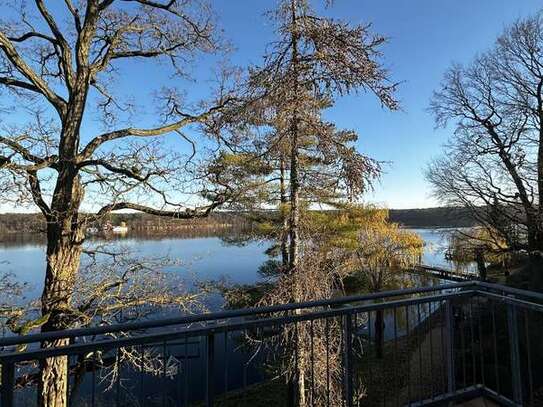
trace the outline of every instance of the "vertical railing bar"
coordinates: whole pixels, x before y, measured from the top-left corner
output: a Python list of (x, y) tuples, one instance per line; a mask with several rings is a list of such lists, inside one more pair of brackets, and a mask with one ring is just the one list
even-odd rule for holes
[(353, 363), (352, 346), (352, 315), (348, 312), (345, 316), (344, 336), (345, 354), (345, 368), (344, 366), (345, 381), (346, 403), (347, 407), (353, 407), (353, 381), (352, 372), (353, 368), (352, 363)]
[(188, 336), (185, 336), (184, 351), (184, 370), (183, 374), (184, 390), (183, 392), (184, 404), (185, 407), (188, 407), (189, 403), (189, 399), (188, 372)]
[(227, 393), (228, 391), (228, 377), (229, 369), (228, 365), (229, 361), (228, 340), (228, 334), (229, 334), (228, 330), (225, 330), (224, 335), (224, 367), (225, 365), (224, 374), (224, 392)]
[(206, 407), (212, 407), (214, 404), (214, 332), (209, 332), (206, 336), (206, 395), (205, 399), (206, 403)]
[[(344, 319), (342, 316), (338, 316), (340, 317), (337, 317), (339, 324), (339, 329), (340, 339), (339, 343), (342, 348), (344, 347), (344, 342), (345, 338), (344, 331)], [(342, 394), (341, 400), (342, 406), (344, 406), (347, 398), (345, 390), (346, 390), (346, 382), (345, 377), (347, 376), (343, 373), (341, 376), (342, 384), (341, 388)], [(345, 352), (342, 352), (342, 369), (344, 368), (345, 358)]]
[[(67, 398), (66, 403), (67, 407), (71, 407), (72, 405), (72, 400), (74, 399), (73, 388), (75, 385), (75, 374), (73, 379), (72, 388), (70, 388), (70, 374), (68, 373), (67, 391)], [(70, 358), (72, 357), (75, 361), (75, 365), (77, 365), (77, 361), (79, 357), (80, 356), (74, 355), (68, 355), (67, 358), (68, 367), (68, 371), (69, 373), (70, 369)], [(76, 342), (76, 338), (71, 338), (70, 337), (69, 342), (70, 345), (74, 345)]]
[[(91, 360), (92, 366), (92, 381), (91, 400), (91, 406), (93, 407), (95, 406), (96, 388), (96, 353), (93, 353), (92, 356)], [(85, 363), (85, 361), (82, 362)]]
[(117, 371), (115, 387), (116, 387), (116, 407), (120, 407), (120, 390), (121, 392), (120, 386), (121, 378), (120, 380), (121, 372), (121, 358), (120, 356), (121, 348), (117, 348), (116, 353), (116, 367)]
[[(373, 379), (374, 377), (373, 373), (372, 354), (372, 348), (374, 348), (374, 343), (372, 347), (372, 325), (371, 311), (369, 311), (368, 314), (368, 369), (369, 373), (368, 382), (368, 394), (372, 389), (373, 383), (374, 383)], [(374, 351), (373, 354), (375, 353)]]
[[(66, 405), (67, 407), (71, 407), (72, 404), (71, 401), (73, 398), (73, 382), (71, 387), (70, 383), (71, 379), (70, 374), (68, 373), (67, 381), (66, 400)], [(77, 356), (72, 357), (72, 355), (67, 355), (67, 368), (70, 373), (70, 369), (71, 363), (71, 358), (76, 358)], [(72, 344), (72, 340), (69, 340), (70, 344)], [(0, 385), (0, 392), (1, 390), (1, 383)], [(74, 378), (74, 383), (75, 381), (75, 376)], [(2, 406), (0, 403), (0, 407)]]
[[(432, 316), (432, 306), (431, 308), (432, 303), (430, 301), (428, 304), (428, 314), (427, 318), (428, 324), (429, 337), (430, 347), (430, 368), (433, 372), (433, 337)], [(435, 393), (434, 388), (434, 380), (431, 380), (431, 398), (433, 401)]]
[(467, 387), (467, 372), (466, 359), (466, 355), (465, 348), (466, 350), (465, 329), (465, 320), (464, 305), (460, 303), (460, 321), (461, 341), (461, 345), (462, 367), (463, 377), (462, 384), (463, 382), (463, 387)]
[(456, 371), (454, 361), (454, 320), (453, 309), (452, 304), (450, 299), (447, 299), (445, 303), (446, 323), (446, 329), (447, 339), (446, 343), (447, 361), (447, 390), (450, 394), (456, 390)]
[(495, 315), (495, 303), (491, 299), (491, 305), (492, 303), (491, 309), (493, 337), (493, 344), (494, 362), (494, 366), (496, 385), (496, 392), (500, 395), (500, 379), (498, 370), (499, 370), (498, 360), (497, 345), (497, 339)]
[(163, 342), (163, 380), (162, 399), (162, 403), (163, 407), (167, 406), (166, 405), (167, 393), (167, 366), (168, 362), (167, 355), (167, 343), (165, 339)]
[[(248, 378), (248, 369), (250, 362), (250, 356), (243, 364), (242, 374), (243, 398), (244, 405), (247, 405), (247, 400), (248, 400), (247, 396)], [(249, 336), (248, 331), (247, 329), (244, 329), (243, 332), (244, 337), (248, 337)]]
[(515, 402), (522, 404), (522, 393), (520, 373), (520, 357), (519, 352), (518, 331), (517, 312), (515, 304), (507, 304), (507, 316), (510, 347), (511, 369), (512, 378), (513, 398)]
[(443, 368), (440, 374), (441, 378), (441, 391), (445, 393), (447, 392), (447, 386), (446, 382), (448, 361), (447, 357), (448, 353), (446, 349), (445, 342), (444, 334), (446, 322), (445, 313), (446, 307), (446, 303), (440, 301), (440, 317), (441, 321), (440, 326), (440, 341), (441, 345), (440, 350), (440, 354), (441, 364)]
[[(397, 307), (393, 308), (394, 331), (394, 365), (398, 366), (398, 343), (397, 320)], [(399, 405), (400, 381), (399, 378), (399, 369), (395, 369), (394, 380), (395, 381), (396, 405)]]
[[(287, 387), (286, 396), (286, 407), (295, 407), (296, 403), (295, 378), (294, 372), (290, 368), (290, 362), (287, 358), (287, 362), (286, 383)], [(289, 355), (295, 350), (292, 346), (288, 341), (289, 340), (295, 336), (292, 333), (292, 324), (288, 324), (281, 328), (287, 337), (287, 343)], [(285, 311), (285, 317), (290, 315), (289, 311)]]
[[(353, 360), (353, 395), (354, 393), (354, 389), (356, 389), (360, 381), (359, 380), (357, 369), (354, 369), (354, 359)], [(353, 337), (352, 341), (354, 342), (354, 338), (355, 338), (357, 334), (356, 330), (358, 327), (358, 313), (354, 313), (353, 316), (354, 320), (353, 324), (354, 323), (353, 327), (354, 327), (353, 333)], [(353, 358), (354, 358), (354, 354), (353, 353)]]
[[(407, 358), (407, 380), (408, 402), (408, 406), (412, 405), (411, 404), (411, 360), (409, 352), (408, 351)], [(409, 329), (410, 329), (409, 310), (408, 305), (405, 306), (406, 320), (406, 339), (409, 347), (410, 338), (410, 336)]]
[(1, 393), (0, 401), (2, 407), (14, 407), (14, 397), (15, 375), (15, 364), (6, 362), (1, 365), (1, 380), (2, 380), (0, 389)]
[(314, 389), (314, 335), (314, 321), (312, 318), (310, 321), (310, 371), (311, 389), (310, 393), (311, 397), (311, 406), (314, 406), (314, 394), (315, 396)]
[(477, 317), (478, 323), (479, 345), (480, 360), (481, 368), (481, 383), (484, 387), (486, 385), (485, 374), (485, 366), (484, 368), (485, 362), (483, 344), (482, 320), (481, 315), (481, 301), (480, 297), (477, 297)]
[(295, 390), (294, 395), (294, 405), (298, 404), (300, 396), (300, 387), (298, 384), (299, 357), (298, 346), (298, 322), (294, 322), (294, 351), (295, 359), (294, 363), (295, 369), (293, 377), (294, 387)]
[[(383, 391), (383, 407), (386, 407), (387, 401), (386, 394), (387, 396), (387, 390)], [(385, 389), (386, 387), (385, 378), (385, 374), (382, 374), (382, 379), (383, 377), (382, 384), (382, 388)], [(383, 345), (382, 354), (383, 359), (384, 359), (385, 351), (384, 347)], [(383, 373), (385, 371), (385, 367), (383, 365), (383, 361), (381, 361), (382, 369)], [(384, 339), (385, 332), (383, 327), (383, 333), (382, 331), (383, 339), (383, 343), (385, 342)], [(385, 312), (384, 310), (383, 313), (383, 325), (384, 327)]]
[(525, 334), (527, 354), (527, 365), (529, 384), (529, 392), (530, 392), (528, 400), (530, 407), (533, 403), (533, 379), (532, 372), (531, 349), (531, 343), (529, 333), (529, 325), (528, 310), (524, 308), (524, 318)]
[(140, 345), (140, 396), (140, 405), (144, 406), (145, 405), (144, 400), (144, 378), (143, 374), (144, 370), (144, 350), (143, 345)]
[(419, 351), (419, 393), (420, 397), (419, 400), (425, 400), (424, 394), (423, 383), (423, 374), (422, 351), (422, 337), (423, 331), (422, 333), (421, 308), (420, 303), (417, 303), (418, 324), (416, 329), (417, 331), (417, 339)]
[(325, 316), (325, 333), (326, 355), (326, 398), (327, 402), (326, 405), (329, 406), (330, 404), (330, 374), (329, 351), (329, 337), (330, 333), (329, 326), (329, 318)]
[(478, 384), (477, 383), (476, 379), (477, 375), (476, 359), (475, 352), (475, 342), (473, 322), (474, 318), (473, 313), (473, 297), (469, 297), (469, 307), (470, 329), (471, 348), (472, 370), (472, 385)]
[[(383, 343), (385, 342), (384, 337), (385, 333), (384, 330), (384, 326), (385, 312), (383, 309), (383, 316), (382, 320), (383, 326), (379, 328), (381, 329), (382, 327), (383, 331), (382, 333), (383, 337)], [(387, 396), (387, 391), (385, 390), (383, 392), (383, 407), (386, 407), (387, 401), (386, 394)], [(385, 380), (385, 374), (382, 374), (382, 379), (383, 377), (382, 384), (382, 388), (385, 389), (385, 385), (386, 385)], [(384, 358), (385, 352), (385, 348), (383, 344), (382, 355), (383, 360)], [(383, 361), (381, 361), (382, 369), (384, 373), (385, 369), (383, 365)]]

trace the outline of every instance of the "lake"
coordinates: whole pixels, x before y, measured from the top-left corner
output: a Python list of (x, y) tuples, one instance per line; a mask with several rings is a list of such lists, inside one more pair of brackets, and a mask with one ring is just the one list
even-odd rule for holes
[[(237, 284), (252, 283), (262, 278), (258, 271), (260, 265), (269, 258), (264, 253), (271, 243), (265, 241), (253, 242), (242, 245), (229, 244), (228, 234), (220, 233), (194, 234), (164, 237), (129, 235), (109, 241), (113, 245), (130, 251), (139, 257), (168, 257), (174, 262), (166, 266), (165, 271), (184, 281), (188, 287), (193, 286), (195, 281), (212, 280), (226, 280)], [(205, 352), (205, 338), (196, 338), (187, 345), (170, 345), (167, 351), (181, 360), (186, 368), (166, 382), (150, 375), (144, 376), (149, 385), (141, 397), (153, 398), (163, 391), (176, 401), (185, 398), (187, 403), (200, 401), (203, 397), (206, 371), (203, 356)], [(45, 256), (45, 245), (42, 237), (35, 236), (12, 235), (0, 241), (0, 273), (13, 273), (20, 281), (29, 282), (29, 287), (25, 294), (27, 299), (38, 298), (42, 290)], [(233, 373), (229, 376), (225, 385), (229, 389), (240, 389), (265, 379), (259, 360), (265, 356), (254, 359), (253, 353), (240, 346), (243, 337), (233, 332), (226, 343), (222, 336), (216, 338), (217, 357), (220, 361), (223, 354), (228, 354), (228, 363)], [(414, 229), (424, 240), (426, 244), (422, 262), (446, 268), (452, 266), (444, 257), (451, 229)], [(411, 307), (405, 317), (399, 316), (400, 320), (407, 317), (410, 325), (402, 324), (397, 333), (400, 337), (406, 334), (405, 326), (414, 327), (425, 320), (435, 309), (422, 310), (422, 318), (416, 307)], [(123, 376), (125, 390), (122, 397), (138, 393), (139, 376), (127, 366)], [(85, 374), (76, 399), (82, 406), (91, 392), (92, 375)], [(395, 333), (393, 319), (394, 315), (387, 311), (384, 316), (384, 340), (390, 340)], [(442, 282), (438, 279), (412, 274), (414, 285), (432, 285)], [(35, 399), (34, 388), (26, 388), (19, 396), (20, 405)], [(218, 309), (222, 304), (222, 298), (214, 296), (207, 298), (208, 309)], [(356, 329), (357, 335), (372, 337), (368, 324), (360, 323)], [(109, 243), (102, 239), (90, 239), (91, 245)], [(216, 382), (223, 380), (217, 372)]]
[[(114, 239), (111, 243), (131, 252), (139, 257), (169, 257), (173, 263), (165, 267), (166, 272), (173, 273), (190, 287), (195, 281), (226, 280), (232, 283), (247, 284), (257, 281), (262, 278), (258, 271), (260, 265), (269, 258), (264, 253), (270, 243), (266, 241), (257, 241), (242, 245), (232, 245), (227, 240), (228, 234), (215, 235), (211, 232), (202, 236), (182, 235), (171, 237), (141, 236), (133, 236), (129, 233), (126, 237)], [(0, 274), (12, 272), (19, 280), (29, 284), (25, 294), (26, 298), (37, 298), (42, 291), (45, 256), (45, 244), (41, 237), (24, 235), (11, 235), (0, 240)], [(449, 268), (454, 267), (444, 256), (448, 243), (448, 237), (452, 229), (410, 229), (422, 236), (425, 242), (425, 249), (422, 261), (425, 264)], [(107, 241), (91, 238), (91, 244), (101, 244)], [(212, 308), (216, 308), (220, 302), (215, 298)]]
[(449, 246), (449, 239), (456, 229), (452, 228), (418, 228), (416, 229), (408, 229), (419, 234), (424, 241), (425, 245), (422, 261), (423, 264), (461, 272), (468, 272), (476, 274), (478, 273), (476, 262), (459, 263), (447, 260), (445, 254)]

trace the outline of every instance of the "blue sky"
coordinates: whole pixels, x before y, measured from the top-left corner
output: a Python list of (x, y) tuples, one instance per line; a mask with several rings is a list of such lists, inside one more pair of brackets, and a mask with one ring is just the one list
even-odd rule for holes
[[(348, 96), (338, 100), (335, 106), (326, 113), (327, 119), (336, 122), (338, 127), (356, 130), (360, 136), (358, 147), (360, 151), (378, 160), (389, 162), (385, 167), (386, 172), (373, 191), (365, 199), (392, 208), (409, 208), (434, 206), (438, 204), (430, 195), (431, 191), (423, 176), (424, 169), (431, 158), (440, 154), (442, 145), (446, 142), (451, 129), (435, 129), (433, 118), (427, 111), (431, 94), (438, 86), (445, 71), (453, 62), (468, 63), (478, 53), (488, 49), (505, 27), (517, 19), (538, 12), (543, 6), (539, 0), (335, 0), (332, 8), (323, 10), (324, 0), (312, 0), (313, 5), (326, 14), (355, 23), (371, 23), (374, 31), (389, 38), (389, 42), (383, 47), (384, 63), (390, 70), (392, 79), (401, 83), (398, 94), (402, 107), (402, 111), (392, 112), (383, 110), (373, 95)], [(260, 63), (266, 45), (274, 39), (273, 26), (264, 13), (275, 6), (276, 0), (210, 0), (216, 13), (225, 38), (236, 47), (229, 57), (232, 64), (243, 66)], [(126, 95), (133, 95), (142, 107), (133, 126), (147, 126), (156, 124), (155, 110), (152, 106), (152, 92), (172, 83), (170, 72), (160, 65), (131, 61), (120, 68), (128, 74), (117, 77), (108, 87)], [(196, 61), (192, 69), (195, 80), (176, 82), (192, 100), (206, 97), (211, 85), (209, 81), (216, 58), (204, 58)], [(83, 142), (101, 131), (99, 122), (91, 117), (84, 126), (82, 134)], [(48, 4), (56, 15), (65, 10), (61, 1), (49, 0)], [(0, 117), (0, 122), (5, 119), (19, 121), (25, 119)], [(171, 148), (180, 148), (173, 137)], [(0, 210), (22, 210), (0, 206)], [(1, 103), (10, 103), (4, 97)]]
[[(537, 13), (543, 6), (538, 0), (336, 0), (327, 14), (356, 23), (371, 22), (375, 31), (390, 38), (383, 50), (386, 64), (395, 80), (403, 82), (398, 91), (403, 111), (391, 113), (382, 109), (371, 95), (352, 96), (341, 99), (327, 115), (341, 127), (356, 129), (360, 135), (359, 149), (374, 158), (391, 162), (374, 193), (368, 195), (366, 199), (384, 204), (390, 208), (408, 208), (433, 206), (437, 204), (430, 196), (430, 188), (423, 176), (424, 169), (429, 160), (439, 154), (451, 130), (435, 129), (433, 118), (427, 111), (432, 91), (437, 88), (445, 71), (452, 62), (467, 63), (479, 52), (483, 52), (490, 47), (504, 28), (518, 18)], [(272, 37), (272, 28), (261, 12), (275, 4), (273, 0), (246, 1), (236, 0), (213, 0), (227, 37), (238, 47), (232, 59), (237, 63), (258, 62), (264, 46)]]

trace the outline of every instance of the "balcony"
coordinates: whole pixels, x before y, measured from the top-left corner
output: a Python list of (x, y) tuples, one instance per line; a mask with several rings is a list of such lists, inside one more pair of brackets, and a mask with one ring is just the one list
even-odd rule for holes
[[(541, 347), (543, 312), (543, 295), (486, 283), (472, 281), (461, 283), (262, 308), (237, 310), (142, 322), (0, 339), (1, 386), (1, 407), (37, 405), (37, 386), (40, 362), (54, 358), (66, 364), (68, 371), (67, 397), (71, 406), (219, 406), (299, 405), (302, 399), (306, 405), (382, 406), (463, 405), (504, 405), (509, 406), (538, 405), (538, 391), (543, 385), (543, 376), (537, 373), (543, 354)], [(40, 347), (60, 339), (66, 340), (66, 346)]]

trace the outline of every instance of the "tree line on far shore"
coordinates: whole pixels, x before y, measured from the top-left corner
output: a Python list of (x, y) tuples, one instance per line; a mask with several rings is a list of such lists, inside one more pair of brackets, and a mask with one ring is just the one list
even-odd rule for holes
[[(191, 228), (200, 228), (231, 227), (236, 228), (249, 226), (250, 222), (246, 219), (232, 212), (216, 212), (205, 218), (197, 218), (180, 220), (168, 218), (160, 218), (155, 216), (138, 213), (123, 213), (111, 214), (99, 223), (91, 224), (90, 227), (99, 227), (106, 223), (110, 223), (113, 225), (118, 225), (122, 223), (126, 223), (130, 231), (142, 232), (147, 231), (155, 231), (162, 230), (166, 232)], [(17, 233), (43, 233), (46, 229), (46, 222), (41, 214), (33, 213), (10, 213), (6, 214), (0, 214), (0, 236), (3, 235)]]
[[(171, 231), (189, 228), (230, 227), (234, 228), (251, 227), (251, 220), (237, 212), (217, 211), (204, 218), (182, 219), (173, 219), (138, 213), (116, 213), (109, 216), (108, 221), (115, 225), (125, 222), (131, 231), (154, 231), (158, 230)], [(462, 208), (436, 207), (434, 208), (394, 209), (389, 210), (390, 221), (397, 223), (405, 227), (417, 228), (436, 227), (469, 227), (477, 224), (470, 212)], [(35, 213), (8, 213), (0, 215), (0, 234), (23, 233), (42, 233), (45, 229), (46, 225), (42, 215)]]

